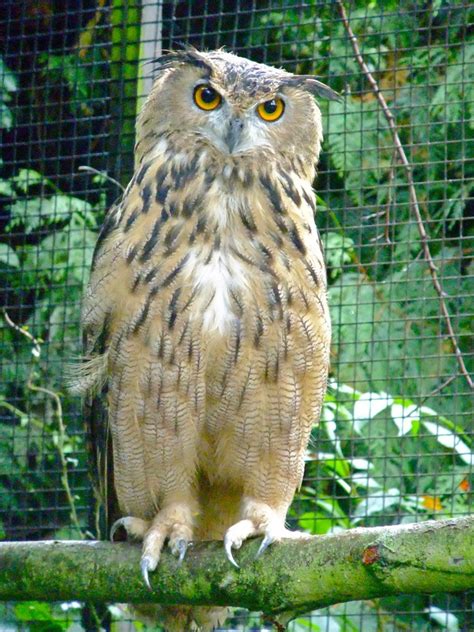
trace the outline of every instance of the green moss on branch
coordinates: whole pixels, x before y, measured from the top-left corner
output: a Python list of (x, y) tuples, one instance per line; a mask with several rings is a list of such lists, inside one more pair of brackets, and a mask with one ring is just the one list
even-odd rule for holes
[(113, 544), (104, 542), (64, 541), (0, 543), (0, 600), (81, 600), (89, 602), (112, 602), (217, 605), (239, 606), (273, 615), (291, 611), (293, 615), (336, 603), (407, 593), (412, 594), (461, 591), (474, 588), (474, 517), (456, 519), (407, 525), (354, 530), (301, 542), (289, 541), (275, 545), (258, 560), (254, 559), (258, 546), (257, 540), (248, 543), (236, 554), (242, 569), (234, 569), (226, 559), (221, 542), (199, 543), (190, 548), (185, 561), (181, 566), (166, 550), (157, 571), (151, 575), (152, 593), (145, 587), (139, 572), (140, 546), (123, 543)]

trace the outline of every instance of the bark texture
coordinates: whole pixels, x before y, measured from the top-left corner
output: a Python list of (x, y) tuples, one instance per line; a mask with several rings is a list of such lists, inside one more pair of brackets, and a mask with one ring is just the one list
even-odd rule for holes
[(191, 547), (182, 566), (167, 551), (163, 555), (157, 571), (151, 574), (152, 592), (144, 584), (139, 570), (140, 547), (132, 544), (86, 541), (0, 542), (0, 600), (77, 600), (91, 602), (112, 602), (240, 606), (284, 619), (335, 603), (406, 593), (412, 594), (461, 591), (474, 588), (474, 516), (456, 519), (387, 527), (359, 529), (299, 542), (289, 541), (274, 545), (258, 560), (254, 559), (260, 542), (254, 540), (245, 544), (236, 556), (242, 568), (234, 569), (225, 557), (222, 542), (199, 543)]

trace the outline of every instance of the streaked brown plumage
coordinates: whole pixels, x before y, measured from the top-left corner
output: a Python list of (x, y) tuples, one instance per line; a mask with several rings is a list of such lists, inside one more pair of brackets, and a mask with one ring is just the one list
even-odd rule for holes
[[(299, 77), (219, 51), (206, 53), (189, 50), (164, 56), (159, 62), (158, 77), (137, 121), (136, 172), (120, 202), (109, 211), (99, 239), (82, 314), (88, 355), (77, 388), (90, 389), (106, 383), (108, 392), (108, 417), (113, 447), (113, 475), (121, 522), (130, 534), (143, 538), (142, 569), (146, 578), (155, 569), (165, 539), (175, 554), (182, 556), (190, 539), (224, 539), (229, 559), (247, 536), (264, 535), (264, 546), (283, 537), (302, 537), (286, 530), (284, 517), (303, 476), (304, 456), (311, 428), (319, 416), (327, 378), (330, 333), (323, 254), (314, 219), (314, 196), (311, 188), (322, 137), (320, 114), (312, 95), (334, 98), (332, 91), (310, 77)], [(197, 84), (216, 90), (222, 101), (213, 111), (202, 111), (192, 99)], [(276, 122), (259, 119), (256, 104), (282, 98), (285, 112)], [(200, 617), (186, 610), (176, 629), (189, 629), (189, 621)]]

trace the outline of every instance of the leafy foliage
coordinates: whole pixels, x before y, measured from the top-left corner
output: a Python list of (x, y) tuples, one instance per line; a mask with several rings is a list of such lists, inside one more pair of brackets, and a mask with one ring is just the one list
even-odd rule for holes
[(3, 59), (0, 56), (0, 129), (10, 129), (13, 124), (13, 115), (9, 105), (12, 99), (12, 93), (16, 92), (18, 88), (17, 80), (15, 75), (6, 65)]
[[(411, 212), (406, 176), (398, 161), (386, 119), (354, 57), (342, 23), (335, 19), (336, 3), (285, 3), (285, 9), (262, 14), (258, 29), (249, 36), (249, 46), (265, 48), (266, 59), (296, 72), (314, 73), (346, 95), (341, 102), (319, 103), (324, 115), (325, 147), (317, 188), (329, 190), (318, 210), (328, 266), (329, 292), (333, 330), (333, 358), (332, 379), (319, 429), (314, 430), (313, 448), (309, 452), (304, 485), (291, 513), (295, 525), (319, 534), (360, 525), (374, 525), (470, 513), (472, 506), (473, 447), (470, 432), (472, 405), (461, 376), (437, 391), (446, 376), (456, 376), (458, 370), (427, 264), (423, 257), (419, 232)], [(441, 1), (430, 11), (416, 12), (414, 3), (356, 2), (348, 15), (364, 58), (391, 108), (409, 159), (433, 256), (442, 284), (448, 309), (454, 319), (458, 341), (470, 369), (469, 342), (474, 308), (472, 289), (472, 226), (468, 223), (474, 182), (474, 163), (466, 158), (466, 149), (473, 140), (473, 39), (465, 32), (466, 12)], [(376, 608), (368, 604), (345, 605), (314, 613), (310, 623), (302, 618), (293, 624), (293, 632), (310, 630), (411, 629), (461, 629), (462, 617), (447, 612), (441, 597), (433, 603), (418, 599), (418, 615), (396, 614), (404, 609), (404, 599), (381, 600)]]
[[(267, 58), (298, 72), (315, 73), (346, 94), (341, 102), (320, 102), (325, 120), (326, 151), (322, 160), (325, 171), (316, 184), (329, 190), (319, 214), (319, 226), (328, 232), (326, 243), (334, 333), (335, 367), (338, 382), (352, 384), (357, 388), (377, 388), (397, 394), (424, 398), (440, 384), (440, 377), (458, 373), (456, 363), (422, 252), (417, 226), (411, 213), (405, 172), (398, 163), (387, 121), (353, 55), (341, 20), (335, 21), (336, 7), (311, 1), (302, 8), (299, 3), (287, 2), (287, 10), (263, 13), (259, 26), (250, 36), (250, 46), (265, 46)], [(402, 141), (407, 148), (430, 242), (451, 313), (455, 318), (460, 348), (467, 352), (474, 300), (468, 286), (472, 266), (467, 243), (473, 232), (468, 221), (474, 184), (474, 163), (466, 157), (466, 147), (473, 142), (474, 91), (474, 42), (464, 29), (469, 17), (462, 6), (454, 7), (440, 1), (432, 12), (417, 12), (412, 5), (373, 1), (368, 9), (364, 3), (356, 3), (349, 16), (365, 59), (395, 115)], [(443, 390), (443, 399), (427, 402), (460, 422), (470, 410), (469, 399), (459, 395), (461, 378)], [(333, 267), (343, 245), (344, 259)], [(446, 47), (446, 37), (455, 44)]]
[[(4, 379), (0, 387), (0, 507), (10, 519), (2, 528), (8, 538), (34, 529), (42, 508), (58, 502), (56, 490), (63, 490), (59, 497), (64, 508), (58, 526), (69, 522), (63, 479), (67, 474), (61, 464), (61, 459), (65, 460), (72, 471), (79, 466), (85, 472), (83, 437), (77, 433), (72, 412), (77, 406), (62, 393), (64, 362), (78, 352), (78, 320), (79, 306), (84, 287), (84, 270), (88, 269), (97, 235), (97, 212), (106, 205), (103, 195), (95, 206), (74, 196), (62, 194), (53, 183), (34, 170), (22, 169), (16, 175), (0, 181), (0, 190), (9, 198), (5, 206), (9, 217), (6, 227), (6, 236), (22, 235), (27, 238), (14, 245), (4, 242), (0, 246), (0, 259), (7, 284), (7, 308), (4, 315), (7, 325), (1, 331), (2, 368)], [(69, 415), (69, 434), (65, 434), (61, 426), (63, 408)], [(11, 319), (12, 313), (21, 318), (21, 327)], [(61, 411), (56, 410), (59, 395), (62, 400)], [(34, 507), (38, 513), (30, 514)]]

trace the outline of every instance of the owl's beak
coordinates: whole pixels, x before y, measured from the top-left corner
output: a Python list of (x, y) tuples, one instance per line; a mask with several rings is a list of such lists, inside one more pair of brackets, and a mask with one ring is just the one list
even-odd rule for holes
[(224, 136), (224, 140), (229, 150), (229, 153), (232, 153), (234, 149), (238, 146), (241, 136), (244, 125), (244, 121), (239, 117), (232, 117), (229, 122)]

